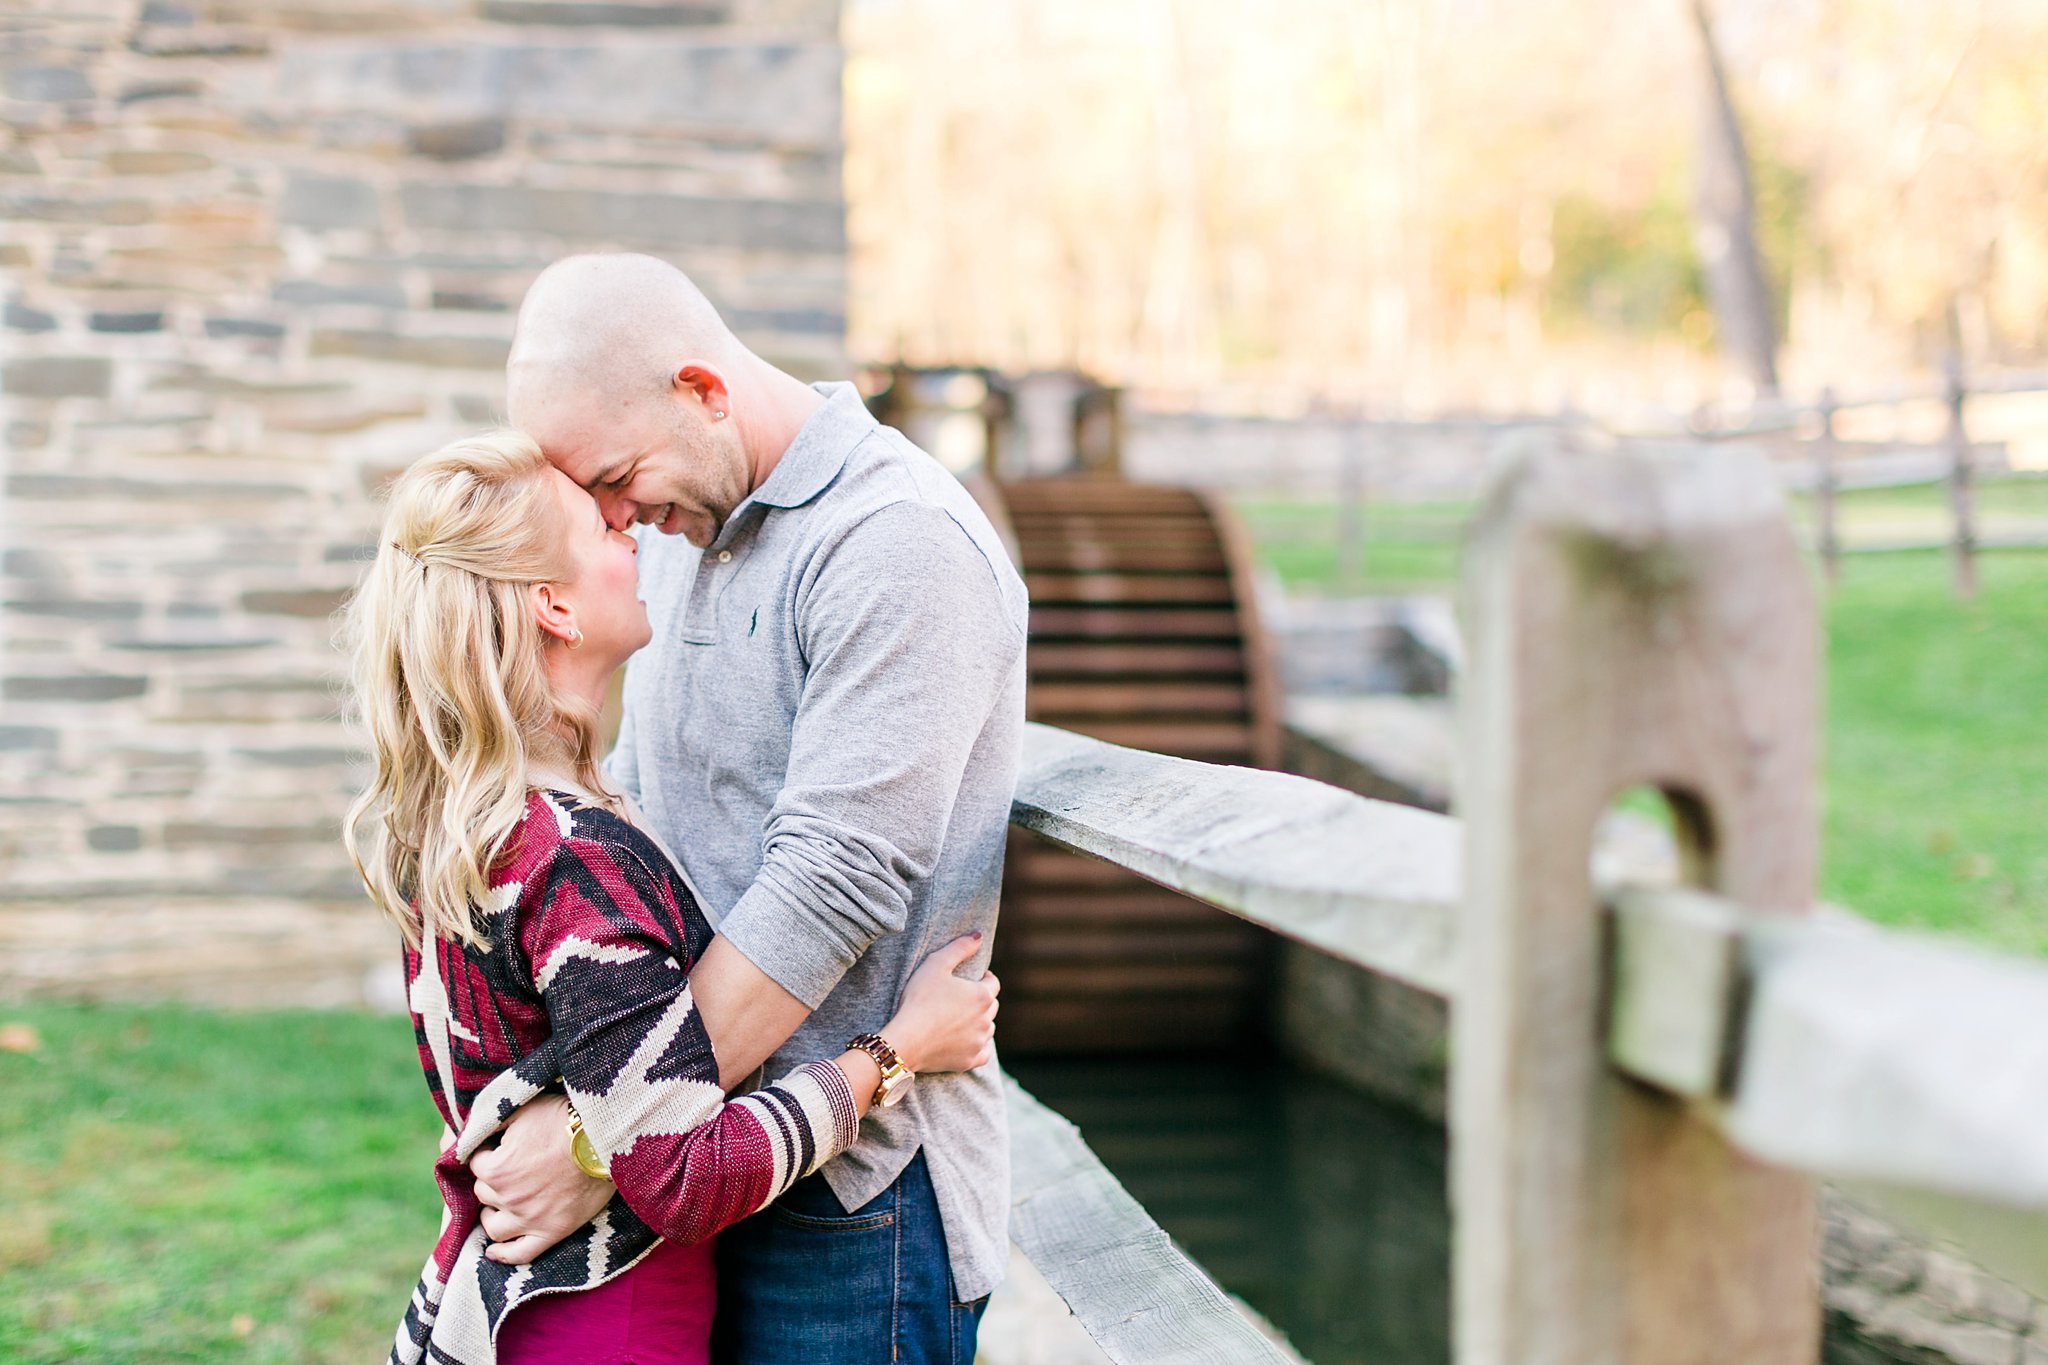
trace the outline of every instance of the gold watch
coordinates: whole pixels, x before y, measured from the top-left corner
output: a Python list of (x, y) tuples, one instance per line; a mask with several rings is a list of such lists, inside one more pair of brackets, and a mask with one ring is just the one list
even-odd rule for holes
[(568, 1107), (570, 1116), (567, 1129), (571, 1137), (571, 1155), (575, 1163), (583, 1173), (593, 1179), (607, 1181), (611, 1178), (608, 1168), (600, 1159), (589, 1136), (583, 1127), (581, 1118), (571, 1103)]
[(864, 1033), (849, 1041), (846, 1047), (864, 1052), (876, 1061), (881, 1071), (881, 1082), (870, 1103), (876, 1107), (891, 1107), (900, 1101), (914, 1079), (914, 1074), (903, 1066), (894, 1048), (876, 1033)]

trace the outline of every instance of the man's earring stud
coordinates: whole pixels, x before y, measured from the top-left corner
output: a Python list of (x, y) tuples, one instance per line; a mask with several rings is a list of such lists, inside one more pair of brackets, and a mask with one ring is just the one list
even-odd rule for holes
[(722, 420), (726, 415), (724, 411), (720, 410), (714, 410), (714, 420)]

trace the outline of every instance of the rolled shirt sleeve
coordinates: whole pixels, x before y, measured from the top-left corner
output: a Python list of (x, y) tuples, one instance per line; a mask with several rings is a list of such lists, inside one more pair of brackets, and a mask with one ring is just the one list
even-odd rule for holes
[(873, 941), (905, 927), (916, 888), (934, 870), (969, 757), (1025, 646), (1021, 614), (1007, 603), (994, 565), (948, 510), (931, 503), (908, 501), (888, 504), (851, 527), (807, 565), (798, 584), (797, 633), (806, 668), (784, 783), (764, 824), (761, 868), (718, 928), (754, 964), (814, 1010)]

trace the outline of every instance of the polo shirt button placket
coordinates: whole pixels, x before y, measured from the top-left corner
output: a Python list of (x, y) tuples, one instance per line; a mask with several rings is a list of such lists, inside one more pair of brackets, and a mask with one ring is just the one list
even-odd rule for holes
[(729, 563), (733, 557), (731, 549), (720, 550), (717, 556), (717, 561), (722, 564)]

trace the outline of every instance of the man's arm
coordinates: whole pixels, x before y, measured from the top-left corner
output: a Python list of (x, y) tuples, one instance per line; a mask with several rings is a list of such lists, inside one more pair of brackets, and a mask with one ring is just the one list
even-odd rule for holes
[(1013, 602), (998, 572), (963, 526), (938, 504), (904, 502), (885, 507), (852, 528), (801, 572), (796, 636), (807, 664), (783, 784), (763, 827), (762, 865), (753, 882), (720, 922), (719, 936), (790, 994), (814, 1010), (877, 937), (905, 929), (916, 890), (937, 865), (968, 762), (993, 710), (1008, 696), (1024, 646), (1021, 591)]

